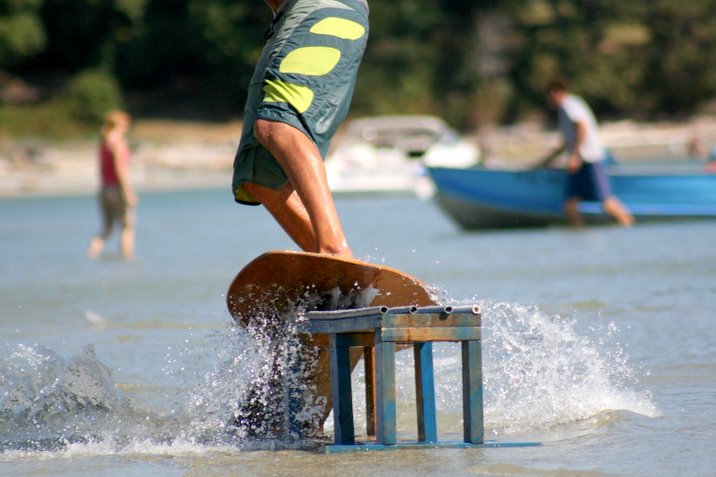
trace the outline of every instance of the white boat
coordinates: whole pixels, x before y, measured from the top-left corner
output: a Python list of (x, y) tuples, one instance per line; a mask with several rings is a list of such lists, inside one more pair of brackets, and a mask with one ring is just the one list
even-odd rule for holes
[(417, 194), (422, 197), (430, 197), (435, 190), (425, 166), (468, 167), (476, 165), (479, 161), (479, 151), (476, 145), (462, 138), (441, 119), (433, 116), (409, 116), (380, 116), (357, 119), (348, 122), (343, 136), (326, 161), (326, 170), (330, 187), (334, 193), (404, 193)]

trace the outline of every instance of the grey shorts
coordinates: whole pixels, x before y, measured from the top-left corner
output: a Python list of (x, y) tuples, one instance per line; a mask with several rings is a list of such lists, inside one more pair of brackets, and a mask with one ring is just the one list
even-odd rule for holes
[(253, 205), (259, 204), (242, 186), (244, 182), (251, 182), (276, 190), (289, 182), (286, 174), (273, 156), (255, 138), (253, 131), (255, 120), (261, 119), (288, 124), (302, 132), (314, 142), (324, 158), (335, 132), (347, 114), (355, 86), (359, 66), (366, 46), (368, 34), (368, 11), (365, 3), (360, 0), (288, 0), (272, 24), (273, 36), (269, 38), (255, 69), (251, 82), (245, 110), (242, 136), (234, 162), (232, 188), (236, 202)]
[(101, 188), (99, 195), (99, 201), (102, 214), (102, 222), (104, 235), (109, 235), (115, 224), (119, 224), (122, 230), (134, 228), (134, 212), (132, 207), (128, 207), (122, 195), (121, 190), (118, 186), (110, 186)]

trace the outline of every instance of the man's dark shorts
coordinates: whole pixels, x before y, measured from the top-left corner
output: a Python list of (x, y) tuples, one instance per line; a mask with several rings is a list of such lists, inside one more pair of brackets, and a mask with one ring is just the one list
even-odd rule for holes
[(574, 174), (569, 174), (568, 178), (566, 195), (567, 199), (576, 199), (590, 201), (597, 201), (602, 202), (611, 197), (611, 189), (606, 169), (606, 161), (601, 161), (593, 163), (584, 162), (578, 171)]
[(347, 114), (355, 86), (358, 69), (368, 38), (368, 13), (366, 3), (360, 0), (287, 0), (277, 13), (272, 28), (272, 33), (257, 64), (249, 89), (241, 141), (235, 158), (232, 188), (236, 202), (252, 205), (259, 203), (241, 186), (248, 181), (276, 190), (288, 182), (287, 176), (274, 157), (258, 142), (253, 133), (255, 120), (260, 119), (285, 123), (301, 131), (315, 143), (324, 159), (333, 136)]

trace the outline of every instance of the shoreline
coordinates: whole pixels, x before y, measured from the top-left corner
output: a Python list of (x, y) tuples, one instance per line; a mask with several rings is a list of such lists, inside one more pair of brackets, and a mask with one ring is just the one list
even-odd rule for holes
[[(138, 192), (225, 187), (230, 190), (233, 161), (241, 129), (239, 122), (219, 124), (167, 121), (138, 121), (129, 135), (133, 153), (130, 175), (133, 185)], [(15, 143), (7, 138), (0, 138), (0, 199), (62, 195), (90, 195), (96, 192), (98, 185), (96, 158), (97, 143), (91, 140), (54, 143), (38, 139)], [(624, 162), (670, 157), (676, 160), (697, 157), (705, 158), (716, 143), (716, 118), (700, 117), (683, 123), (640, 123), (625, 121), (603, 123), (601, 128), (604, 142)], [(509, 127), (485, 129), (469, 137), (490, 153), (485, 159), (487, 166), (512, 168), (529, 165), (557, 146), (560, 140), (557, 131), (547, 131), (541, 125), (527, 123)], [(340, 132), (335, 143), (340, 141)]]
[[(91, 195), (97, 192), (100, 183), (93, 151), (78, 153), (58, 153), (50, 158), (23, 164), (0, 164), (0, 199), (31, 197), (79, 195)], [(138, 193), (157, 191), (225, 187), (229, 193), (232, 175), (231, 162), (227, 164), (207, 164), (165, 165), (137, 154), (133, 158), (129, 174), (132, 185)]]
[[(132, 185), (138, 192), (226, 187), (229, 192), (233, 162), (241, 126), (235, 122), (222, 124), (164, 121), (139, 121), (133, 126), (128, 138), (132, 152), (129, 174)], [(99, 185), (97, 158), (98, 140), (76, 140), (60, 143), (40, 140), (28, 140), (23, 144), (9, 142), (0, 137), (0, 199), (7, 198), (95, 194)]]

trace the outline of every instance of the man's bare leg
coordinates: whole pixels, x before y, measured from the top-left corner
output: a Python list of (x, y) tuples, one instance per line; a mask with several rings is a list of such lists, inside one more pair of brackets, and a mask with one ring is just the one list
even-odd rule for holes
[[(290, 183), (277, 190), (268, 188), (247, 181), (243, 186), (245, 190), (262, 203), (297, 245), (306, 251), (314, 251), (318, 249), (312, 225), (305, 207)], [(321, 426), (329, 414), (332, 408), (332, 397), (328, 346), (325, 340), (317, 341), (313, 338), (306, 338), (306, 347), (318, 346), (318, 354), (316, 358), (313, 381), (316, 386), (316, 395), (324, 398), (324, 406), (321, 410), (322, 417)], [(361, 349), (351, 349), (351, 370), (355, 367), (361, 357)]]
[[(305, 251), (325, 253), (347, 257), (353, 256), (347, 243), (327, 181), (323, 160), (315, 144), (300, 131), (286, 124), (272, 121), (258, 120), (254, 126), (254, 133), (263, 146), (275, 157), (286, 173), (290, 182), (282, 188), (275, 190), (250, 182), (244, 183), (243, 187), (255, 198), (261, 202), (296, 244)], [(324, 420), (331, 410), (330, 373), (326, 343), (320, 343), (313, 382), (317, 385), (317, 395), (325, 398)], [(360, 360), (360, 352), (351, 353), (351, 369)], [(313, 340), (309, 339), (308, 346), (316, 344)]]
[(255, 198), (262, 203), (289, 236), (302, 250), (316, 252), (318, 248), (313, 228), (308, 213), (300, 199), (290, 183), (277, 190), (267, 188), (251, 182), (245, 182), (242, 187)]
[(569, 222), (572, 227), (577, 228), (581, 227), (583, 224), (583, 219), (578, 209), (579, 203), (578, 199), (569, 198), (565, 203), (565, 211)]
[[(297, 129), (285, 123), (263, 120), (257, 120), (254, 126), (254, 134), (261, 143), (276, 159), (284, 170), (300, 201), (308, 216), (316, 240), (314, 249), (304, 250), (346, 257), (353, 256), (346, 240), (327, 180), (323, 160), (317, 147), (307, 136)], [(279, 220), (283, 217), (272, 211), (271, 213)]]
[(616, 197), (608, 197), (603, 203), (603, 210), (614, 217), (622, 226), (631, 227), (634, 223), (634, 219), (631, 214)]

